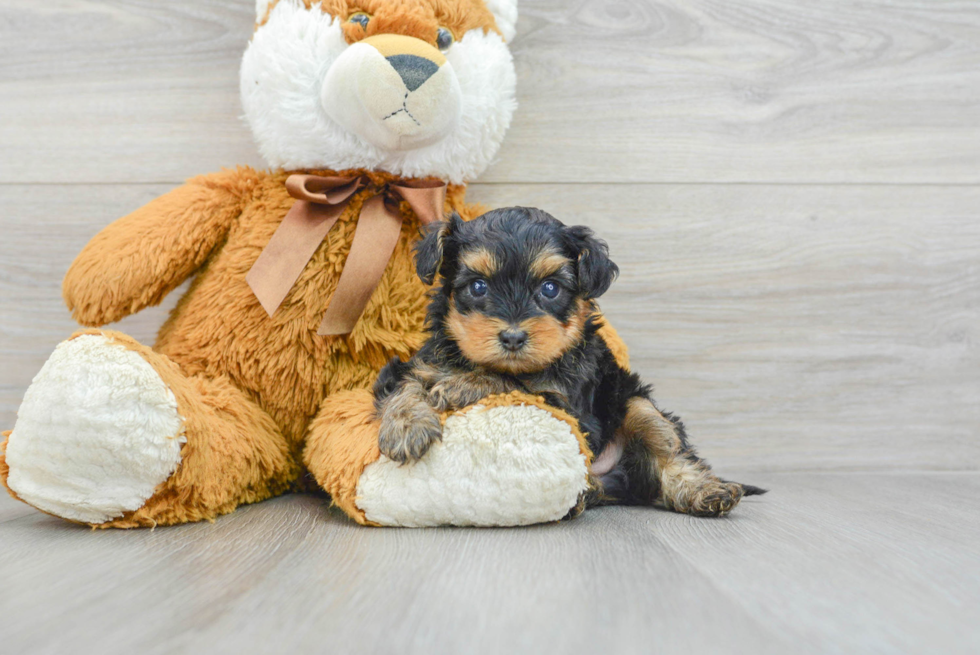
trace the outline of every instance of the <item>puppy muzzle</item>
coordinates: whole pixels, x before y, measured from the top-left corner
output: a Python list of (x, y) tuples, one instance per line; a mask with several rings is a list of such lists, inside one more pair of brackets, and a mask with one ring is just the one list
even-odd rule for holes
[(321, 90), (321, 103), (328, 116), (340, 125), (377, 147), (398, 151), (413, 150), (437, 142), (449, 134), (458, 122), (460, 113), (461, 91), (457, 77), (446, 57), (434, 47), (419, 39), (401, 35), (383, 34), (370, 37), (349, 46), (330, 68), (325, 77)]
[(528, 333), (521, 329), (506, 329), (499, 333), (498, 338), (501, 344), (506, 351), (513, 353), (519, 352), (527, 344), (528, 338)]

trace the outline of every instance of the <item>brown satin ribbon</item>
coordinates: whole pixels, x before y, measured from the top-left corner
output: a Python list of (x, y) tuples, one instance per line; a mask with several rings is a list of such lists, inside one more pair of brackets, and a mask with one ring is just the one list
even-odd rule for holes
[[(447, 188), (445, 183), (434, 180), (418, 180), (383, 185), (363, 204), (349, 253), (337, 286), (318, 331), (319, 335), (340, 335), (350, 333), (377, 286), (398, 241), (403, 219), (398, 208), (399, 199), (406, 200), (423, 226), (442, 219)], [(270, 318), (282, 303), (308, 263), (353, 196), (371, 183), (367, 175), (355, 178), (306, 175), (290, 175), (286, 182), (287, 191), (296, 201), (247, 275), (246, 280)]]

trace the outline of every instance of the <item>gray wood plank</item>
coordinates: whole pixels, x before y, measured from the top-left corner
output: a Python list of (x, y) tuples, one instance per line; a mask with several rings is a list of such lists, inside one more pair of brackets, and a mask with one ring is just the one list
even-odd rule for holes
[(792, 0), (573, 0), (522, 2), (521, 35), (515, 45), (522, 105), (501, 152), (501, 161), (482, 181), (539, 182), (893, 182), (978, 183), (980, 173), (980, 6), (957, 1), (897, 0), (797, 2)]
[(567, 223), (587, 223), (608, 241), (623, 274), (601, 303), (632, 349), (634, 368), (655, 384), (661, 405), (682, 415), (705, 455), (725, 465), (820, 469), (980, 469), (980, 355), (975, 334), (980, 321), (980, 188), (660, 185), (642, 186), (493, 185), (474, 187), (471, 198), (495, 206), (523, 204), (543, 207)]
[(752, 481), (772, 486), (770, 496), (748, 499), (730, 519), (701, 520), (646, 508), (609, 508), (589, 512), (576, 521), (524, 529), (369, 529), (355, 526), (313, 496), (290, 496), (249, 507), (209, 524), (124, 532), (94, 532), (38, 514), (0, 524), (4, 555), (0, 560), (0, 623), (5, 647), (22, 654), (65, 652), (270, 652), (325, 650), (349, 653), (596, 653), (784, 652), (970, 653), (980, 646), (980, 633), (972, 614), (980, 595), (980, 556), (974, 547), (980, 528), (974, 501), (980, 488), (977, 474), (754, 474)]
[(79, 0), (59, 4), (57, 12), (29, 0), (7, 0), (0, 8), (0, 143), (5, 144), (0, 159), (0, 182), (61, 182), (177, 182), (194, 175), (238, 164), (261, 164), (247, 128), (240, 119), (237, 67), (254, 25), (254, 2), (238, 0), (178, 1), (172, 2)]
[(971, 653), (980, 648), (980, 631), (975, 628), (975, 609), (980, 598), (980, 554), (974, 541), (980, 522), (974, 499), (980, 491), (980, 477), (973, 474), (849, 474), (752, 476), (748, 478), (772, 486), (773, 492), (753, 505), (751, 519), (744, 513), (733, 517), (738, 529), (711, 522), (667, 523), (657, 534), (719, 586), (719, 593), (737, 597), (753, 618), (780, 631), (792, 631), (819, 652), (872, 653)]
[(0, 523), (31, 514), (36, 513), (32, 508), (20, 502), (15, 500), (8, 495), (5, 489), (0, 488)]
[[(32, 185), (0, 186), (0, 241), (5, 245), (0, 257), (0, 315), (4, 316), (0, 331), (0, 430), (12, 429), (22, 394), (57, 344), (80, 328), (72, 319), (61, 298), (61, 280), (77, 253), (105, 225), (169, 190), (170, 185), (103, 185), (71, 187), (71, 192), (49, 193), (43, 202), (38, 201), (38, 187)], [(157, 330), (185, 287), (182, 287), (164, 301), (162, 306), (148, 309), (111, 327), (122, 330), (145, 343), (152, 343)]]
[[(569, 223), (589, 223), (607, 240), (623, 274), (602, 303), (632, 349), (634, 368), (655, 384), (661, 405), (682, 415), (704, 455), (719, 465), (772, 469), (978, 469), (980, 465), (980, 375), (980, 351), (975, 333), (980, 317), (980, 223), (975, 219), (979, 188), (910, 187), (604, 186), (477, 185), (471, 198), (495, 206), (521, 203), (543, 207)], [(56, 344), (76, 329), (60, 298), (60, 280), (75, 254), (101, 226), (164, 191), (166, 186), (77, 186), (38, 205), (31, 186), (0, 186), (0, 203), (5, 215), (0, 235), (7, 245), (0, 255), (0, 360), (5, 373), (0, 380), (0, 426), (11, 427), (23, 392)], [(148, 343), (180, 290), (164, 303), (115, 326)]]
[[(611, 512), (587, 517), (581, 525), (552, 525), (523, 530), (429, 530), (421, 532), (394, 530), (359, 533), (314, 573), (302, 564), (305, 554), (287, 558), (273, 575), (235, 601), (198, 641), (188, 636), (176, 642), (186, 649), (198, 643), (223, 654), (246, 648), (278, 629), (295, 635), (300, 650), (313, 650), (326, 640), (339, 652), (412, 653), (572, 653), (717, 652), (731, 648), (743, 652), (782, 653), (793, 649), (791, 640), (750, 617), (734, 598), (719, 595), (713, 581), (694, 574), (693, 565), (664, 545), (646, 525), (637, 525), (631, 516)], [(311, 584), (321, 591), (315, 598), (300, 600), (288, 590)], [(698, 621), (682, 620), (687, 611), (711, 618), (712, 630), (698, 630)], [(331, 552), (330, 543), (318, 534), (308, 546), (310, 552)], [(246, 623), (241, 617), (254, 616), (258, 607), (281, 608)]]
[[(490, 205), (539, 204), (568, 222), (589, 223), (608, 241), (624, 275), (602, 303), (634, 351), (634, 366), (656, 385), (662, 405), (683, 415), (702, 451), (730, 478), (771, 486), (770, 496), (748, 500), (730, 520), (704, 521), (646, 509), (605, 508), (572, 523), (517, 530), (378, 530), (357, 528), (314, 496), (291, 496), (243, 509), (214, 523), (151, 531), (95, 532), (54, 519), (0, 496), (0, 631), (4, 652), (300, 652), (784, 652), (971, 653), (980, 649), (974, 609), (980, 600), (978, 474), (906, 472), (910, 469), (980, 469), (980, 381), (976, 331), (980, 310), (980, 187), (980, 169), (980, 6), (958, 0), (797, 3), (784, 0), (522, 0), (516, 57), (521, 106), (500, 157), (471, 196)], [(60, 300), (60, 280), (78, 249), (102, 226), (192, 175), (239, 163), (261, 165), (237, 105), (237, 67), (251, 30), (253, 3), (243, 0), (72, 0), (58, 5), (7, 0), (0, 9), (0, 430), (11, 427), (22, 393), (53, 347), (75, 328)], [(116, 326), (148, 343), (177, 296)]]
[[(885, 0), (802, 3), (785, 0), (646, 0), (626, 3), (613, 0), (522, 0), (519, 35), (512, 45), (519, 70), (520, 107), (497, 164), (482, 179), (488, 182), (884, 182), (979, 183), (980, 175), (980, 6), (960, 0)], [(0, 182), (174, 182), (224, 166), (261, 163), (239, 116), (237, 64), (251, 33), (253, 4), (245, 0), (171, 1), (80, 0), (59, 4), (57, 12), (30, 0), (7, 0), (0, 9)]]

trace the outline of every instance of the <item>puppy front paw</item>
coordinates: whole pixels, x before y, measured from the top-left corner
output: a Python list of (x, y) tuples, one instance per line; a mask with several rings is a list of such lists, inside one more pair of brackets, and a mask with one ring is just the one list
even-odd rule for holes
[(431, 445), (442, 438), (442, 426), (438, 415), (427, 406), (419, 405), (409, 410), (383, 416), (379, 436), (379, 446), (381, 453), (394, 461), (402, 464), (419, 459), (425, 455)]

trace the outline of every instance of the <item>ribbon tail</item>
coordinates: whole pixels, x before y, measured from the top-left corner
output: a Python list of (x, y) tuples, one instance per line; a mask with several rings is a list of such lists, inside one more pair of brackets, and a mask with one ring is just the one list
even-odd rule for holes
[(329, 231), (343, 212), (344, 206), (321, 205), (297, 199), (246, 276), (246, 281), (269, 316), (273, 316), (288, 294)]
[(410, 206), (418, 218), (421, 225), (425, 225), (443, 220), (445, 216), (445, 204), (447, 193), (447, 186), (443, 183), (433, 185), (409, 187), (401, 185), (392, 187)]
[(345, 335), (352, 331), (378, 285), (399, 239), (403, 219), (398, 212), (391, 211), (386, 207), (383, 194), (366, 201), (361, 211), (351, 248), (337, 286), (318, 331), (318, 335)]

